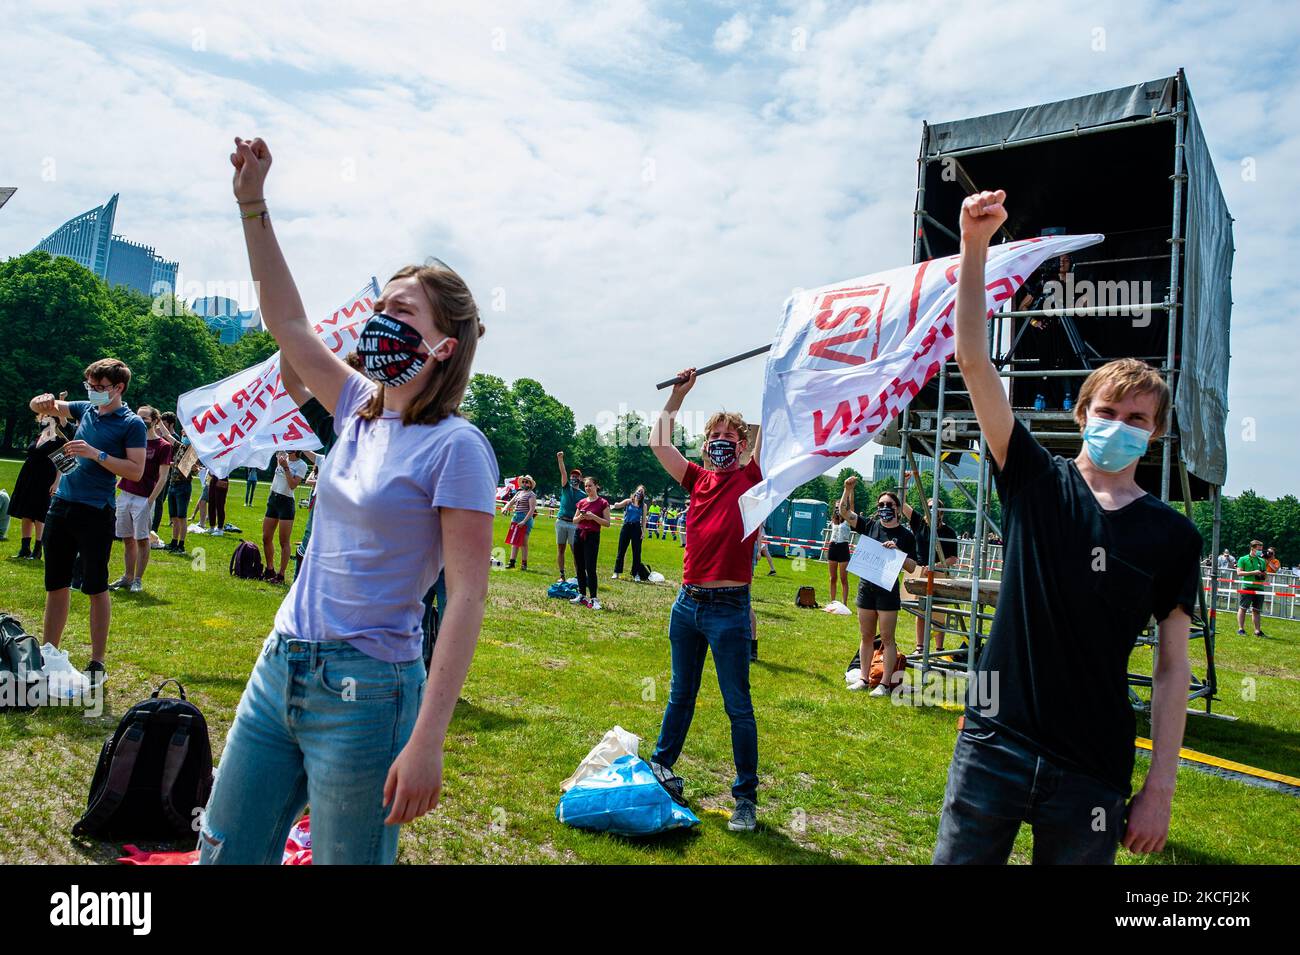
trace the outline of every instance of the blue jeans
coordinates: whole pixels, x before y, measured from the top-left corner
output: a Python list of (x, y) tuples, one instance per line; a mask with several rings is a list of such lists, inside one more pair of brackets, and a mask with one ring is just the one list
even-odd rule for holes
[(309, 803), (314, 863), (392, 864), (396, 858), (400, 825), (384, 825), (383, 789), (389, 769), (412, 733), (425, 681), (425, 671), (421, 659), (393, 665), (367, 656), (345, 641), (311, 642), (286, 638), (274, 632), (266, 640), (242, 697), (221, 758), (199, 839), (200, 864), (280, 864), (288, 831)]
[(1061, 767), (1008, 739), (1004, 733), (972, 726), (960, 732), (949, 771), (934, 859), (935, 864), (1006, 864), (1022, 821), (1033, 827), (1033, 864), (1113, 864), (1126, 819), (1127, 794), (1091, 776)]
[(711, 649), (725, 711), (730, 720), (733, 756), (737, 772), (732, 788), (733, 797), (756, 801), (758, 753), (757, 729), (750, 693), (749, 679), (751, 627), (749, 588), (730, 588), (707, 599), (696, 598), (684, 586), (679, 592), (671, 612), (669, 634), (671, 649), (671, 688), (653, 761), (671, 769), (680, 755), (694, 714), (706, 656)]

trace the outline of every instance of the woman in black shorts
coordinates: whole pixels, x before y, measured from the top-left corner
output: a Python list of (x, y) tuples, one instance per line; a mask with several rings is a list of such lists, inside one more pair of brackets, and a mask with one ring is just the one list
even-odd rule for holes
[(828, 560), (830, 579), (829, 583), (830, 603), (837, 601), (837, 584), (845, 602), (849, 598), (848, 585), (847, 566), (851, 557), (850, 546), (852, 527), (843, 517), (837, 503), (833, 510), (829, 539)]
[[(265, 563), (263, 579), (269, 582), (283, 584), (290, 551), (290, 541), (296, 510), (294, 490), (306, 476), (308, 468), (298, 451), (276, 453), (274, 465), (274, 475), (263, 522), (262, 534)], [(277, 536), (280, 548), (279, 561), (277, 566), (274, 546)]]
[[(877, 629), (880, 636), (885, 679), (871, 692), (871, 696), (886, 696), (890, 692), (897, 655), (895, 636), (898, 612), (901, 604), (900, 587), (897, 580), (890, 591), (866, 580), (860, 580), (856, 602), (861, 636), (860, 658), (864, 675), (869, 673)], [(869, 520), (852, 510), (853, 492), (858, 478), (851, 476), (846, 479), (839, 511), (858, 534), (880, 541), (886, 548), (898, 548), (908, 555), (904, 565), (906, 571), (915, 570), (916, 541), (912, 532), (899, 521), (903, 503), (895, 492), (885, 491), (879, 495), (876, 504), (876, 516)], [(853, 690), (867, 689), (867, 682), (864, 678), (849, 686)]]

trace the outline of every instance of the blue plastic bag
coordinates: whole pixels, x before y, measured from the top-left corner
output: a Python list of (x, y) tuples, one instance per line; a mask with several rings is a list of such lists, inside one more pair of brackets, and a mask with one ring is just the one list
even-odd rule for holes
[(675, 803), (644, 761), (634, 755), (626, 755), (614, 761), (608, 769), (584, 779), (562, 795), (556, 810), (557, 820), (576, 828), (634, 836), (650, 835), (673, 829), (697, 825), (700, 821), (690, 810)]
[(548, 591), (548, 597), (564, 599), (571, 599), (579, 595), (579, 591), (576, 583), (568, 582), (561, 583), (557, 581), (549, 586)]

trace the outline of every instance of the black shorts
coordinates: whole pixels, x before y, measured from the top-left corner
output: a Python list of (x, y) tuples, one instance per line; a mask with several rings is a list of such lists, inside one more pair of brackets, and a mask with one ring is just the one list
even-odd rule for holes
[(866, 580), (860, 580), (856, 601), (857, 609), (881, 611), (899, 611), (901, 604), (900, 588), (897, 582), (892, 590), (886, 590)]
[(99, 508), (87, 504), (72, 502), (56, 497), (52, 501), (46, 520), (42, 539), (45, 552), (44, 565), (45, 589), (49, 592), (70, 587), (77, 554), (82, 556), (82, 576), (81, 591), (89, 597), (104, 592), (108, 589), (108, 565), (115, 532), (115, 508), (111, 506)]
[(1250, 610), (1258, 610), (1262, 612), (1264, 608), (1264, 594), (1257, 592), (1253, 593), (1241, 593), (1239, 606), (1243, 609)]
[(295, 516), (295, 498), (272, 491), (268, 498), (265, 517), (280, 520), (294, 521)]
[(850, 548), (848, 542), (832, 542), (829, 546), (828, 561), (842, 563), (850, 561)]

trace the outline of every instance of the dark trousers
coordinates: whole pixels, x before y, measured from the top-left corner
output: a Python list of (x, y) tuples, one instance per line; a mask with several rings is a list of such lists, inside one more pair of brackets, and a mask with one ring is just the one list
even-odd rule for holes
[(209, 526), (214, 529), (224, 529), (226, 522), (226, 516), (225, 507), (228, 490), (228, 481), (214, 481), (210, 484), (208, 498), (208, 510)]
[(646, 576), (641, 562), (642, 542), (642, 525), (638, 522), (626, 523), (622, 525), (619, 538), (614, 573), (619, 574), (623, 572), (626, 552), (630, 543), (632, 550), (632, 575), (637, 578)]
[(600, 532), (584, 534), (579, 533), (574, 536), (573, 553), (578, 584), (580, 594), (595, 599), (597, 595), (597, 579), (596, 564), (600, 541)]
[(246, 482), (245, 505), (249, 507), (252, 506), (258, 482), (255, 480), (247, 480)]
[(959, 733), (949, 771), (933, 863), (938, 864), (1006, 864), (1022, 821), (1031, 824), (1033, 835), (1033, 864), (1112, 864), (1125, 826), (1127, 794), (1083, 773), (1062, 768), (1013, 741), (1000, 732), (970, 726)]
[(161, 524), (165, 494), (160, 493), (156, 499), (154, 505), (151, 525), (151, 529), (156, 532)]
[(732, 788), (733, 797), (756, 801), (758, 754), (757, 730), (750, 692), (749, 674), (751, 646), (750, 599), (748, 588), (730, 588), (701, 600), (682, 587), (672, 608), (669, 630), (672, 682), (660, 732), (652, 760), (670, 769), (680, 756), (693, 716), (707, 654), (712, 651), (724, 708), (730, 722), (736, 776)]

